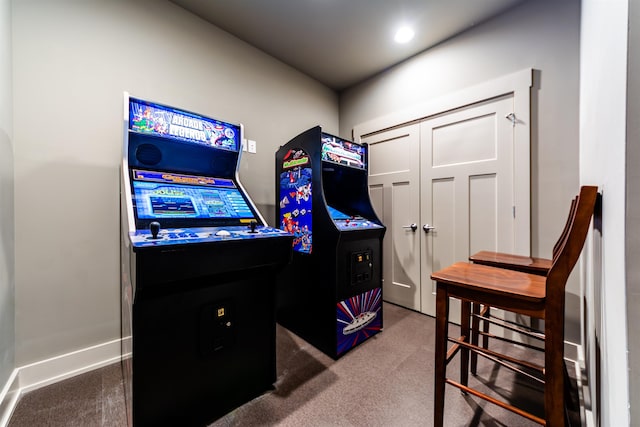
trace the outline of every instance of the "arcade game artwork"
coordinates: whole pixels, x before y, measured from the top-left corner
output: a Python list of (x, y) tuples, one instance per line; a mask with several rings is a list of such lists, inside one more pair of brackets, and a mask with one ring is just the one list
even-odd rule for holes
[(132, 132), (163, 137), (167, 137), (228, 150), (237, 150), (240, 133), (238, 126), (178, 110), (139, 100), (132, 99), (130, 106), (130, 128)]
[(123, 156), (121, 170), (121, 244), (122, 348), (128, 425), (166, 425), (197, 426), (206, 425), (271, 388), (276, 379), (275, 360), (275, 292), (276, 274), (291, 258), (293, 236), (278, 228), (269, 227), (241, 183), (238, 175), (243, 127), (170, 106), (131, 97), (125, 94)]
[(382, 289), (381, 285), (382, 241), (385, 229), (375, 214), (368, 195), (367, 146), (342, 139), (321, 131), (321, 127), (315, 127), (299, 135), (280, 148), (276, 154), (276, 170), (277, 214), (281, 229), (294, 234), (292, 262), (278, 275), (277, 306), (277, 321), (332, 357), (337, 358), (382, 330)]
[(311, 253), (312, 245), (311, 223), (312, 213), (312, 176), (309, 157), (303, 150), (292, 150), (284, 155), (283, 171), (280, 175), (280, 186), (281, 196), (279, 204), (280, 210), (280, 221), (282, 229), (294, 235), (293, 250), (306, 253)]

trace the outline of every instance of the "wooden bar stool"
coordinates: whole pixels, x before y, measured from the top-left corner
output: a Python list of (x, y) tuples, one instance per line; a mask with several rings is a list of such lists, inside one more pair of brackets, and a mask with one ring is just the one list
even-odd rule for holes
[[(489, 251), (480, 251), (470, 256), (469, 260), (475, 264), (481, 264), (539, 275), (546, 277), (553, 263), (553, 259), (557, 256), (565, 241), (576, 210), (578, 197), (576, 196), (571, 202), (568, 216), (562, 231), (552, 250), (552, 259), (525, 256)], [(482, 335), (482, 347), (487, 349), (489, 338), (494, 338), (505, 341), (516, 342), (489, 333), (490, 323), (539, 341), (544, 341), (544, 333), (537, 328), (507, 320), (494, 315), (491, 311), (491, 307), (486, 305), (482, 307), (478, 304), (472, 304), (472, 310), (471, 343), (478, 346), (479, 336)], [(477, 353), (472, 352), (470, 361), (471, 365), (471, 373), (475, 375), (477, 370)], [(518, 343), (531, 348), (540, 349), (532, 345)], [(480, 324), (482, 320), (482, 331), (480, 331)]]
[[(460, 261), (431, 275), (437, 286), (436, 303), (436, 326), (434, 404), (434, 426), (439, 427), (444, 423), (445, 385), (450, 384), (468, 393), (509, 410), (543, 425), (552, 426), (565, 426), (564, 369), (563, 351), (564, 343), (564, 326), (565, 288), (566, 282), (581, 253), (594, 210), (597, 196), (597, 187), (586, 186), (581, 189), (576, 201), (575, 213), (569, 222), (564, 240), (559, 247), (546, 276)], [(499, 308), (503, 310), (544, 320), (544, 366), (537, 366), (526, 360), (522, 360), (481, 347), (471, 342), (471, 304)], [(468, 386), (469, 360), (470, 352), (538, 372), (544, 383), (544, 419)], [(448, 336), (449, 297), (460, 299), (461, 303), (461, 337), (454, 338)], [(446, 366), (458, 352), (461, 356), (459, 383), (447, 377)], [(448, 342), (453, 342), (452, 346), (448, 350)]]

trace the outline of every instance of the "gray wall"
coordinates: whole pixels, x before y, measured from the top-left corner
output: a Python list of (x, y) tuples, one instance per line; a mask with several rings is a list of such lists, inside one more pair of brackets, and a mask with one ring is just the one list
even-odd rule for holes
[[(605, 2), (598, 0), (582, 0), (580, 110), (580, 179), (582, 183), (598, 185), (602, 195), (602, 204), (595, 214), (594, 227), (587, 241), (586, 249), (583, 253), (585, 282), (585, 345), (588, 379), (594, 410), (595, 425), (612, 426), (638, 425), (629, 423), (629, 406), (637, 406), (638, 400), (629, 399), (629, 368), (627, 350), (627, 327), (634, 334), (637, 324), (627, 322), (635, 317), (632, 313), (627, 317), (627, 304), (633, 304), (632, 298), (627, 301), (626, 295), (631, 289), (624, 285), (632, 278), (625, 275), (625, 233), (630, 238), (637, 238), (639, 229), (633, 229), (633, 222), (625, 225), (626, 218), (625, 207), (636, 197), (638, 188), (625, 190), (625, 180), (635, 175), (625, 173), (626, 148), (631, 146), (631, 137), (637, 129), (637, 116), (633, 114), (637, 99), (626, 98), (636, 90), (634, 84), (627, 89), (627, 76), (632, 83), (637, 76), (627, 75), (628, 1)], [(627, 258), (627, 262), (637, 264), (637, 258)], [(636, 148), (628, 153), (634, 156)]]
[(245, 125), (245, 137), (256, 140), (258, 153), (244, 155), (240, 173), (243, 184), (268, 218), (274, 217), (274, 154), (278, 147), (300, 132), (318, 124), (334, 133), (338, 132), (338, 101), (336, 93), (167, 1), (34, 0), (13, 2), (15, 187), (16, 283), (16, 364), (21, 365), (119, 338), (119, 181), (118, 168), (121, 157), (123, 92)]
[[(552, 248), (565, 222), (569, 202), (578, 190), (578, 118), (580, 7), (580, 0), (539, 0), (526, 2), (506, 13), (445, 42), (342, 94), (340, 101), (340, 129), (342, 135), (350, 135), (354, 126), (399, 110), (529, 67), (536, 69), (532, 91), (531, 122), (532, 220), (532, 255), (550, 257)], [(579, 279), (575, 273), (568, 287), (567, 338), (575, 343), (580, 341)]]
[(0, 389), (4, 386), (15, 366), (14, 359), (15, 342), (14, 337), (14, 301), (15, 297), (14, 280), (14, 231), (13, 170), (12, 120), (12, 87), (11, 32), (11, 0), (0, 0)]
[[(640, 256), (640, 123), (637, 118), (640, 117), (640, 4), (636, 1), (629, 0), (629, 17), (627, 86), (627, 104), (626, 171), (626, 243), (627, 325), (640, 325), (640, 265), (637, 261)], [(635, 426), (640, 425), (640, 335), (629, 328), (628, 336), (629, 380), (629, 402), (633, 402), (630, 409), (630, 425)]]

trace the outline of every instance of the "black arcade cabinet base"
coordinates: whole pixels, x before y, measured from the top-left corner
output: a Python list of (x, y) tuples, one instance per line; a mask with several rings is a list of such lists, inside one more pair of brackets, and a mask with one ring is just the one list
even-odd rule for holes
[(229, 281), (202, 288), (199, 283), (180, 283), (185, 288), (195, 287), (187, 291), (158, 296), (136, 304), (133, 317), (134, 335), (133, 382), (134, 395), (133, 416), (136, 426), (168, 426), (205, 425), (272, 388), (276, 378), (275, 363), (273, 304), (267, 302), (273, 298), (273, 282), (262, 280), (266, 272), (257, 270), (249, 276), (237, 281), (230, 277)]
[(291, 238), (267, 239), (252, 241), (227, 241), (201, 245), (188, 245), (172, 248), (146, 248), (136, 252), (137, 285), (136, 296), (130, 310), (132, 330), (132, 357), (124, 361), (125, 381), (130, 421), (134, 426), (204, 426), (272, 388), (276, 379), (275, 346), (275, 274), (289, 259)]

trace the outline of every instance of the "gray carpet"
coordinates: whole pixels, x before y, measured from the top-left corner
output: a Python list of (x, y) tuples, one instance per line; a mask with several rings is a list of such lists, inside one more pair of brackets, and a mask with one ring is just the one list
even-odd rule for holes
[[(214, 422), (213, 427), (236, 426), (432, 426), (433, 406), (433, 374), (434, 318), (390, 304), (384, 303), (384, 331), (365, 342), (336, 361), (325, 355), (286, 329), (277, 326), (277, 381), (274, 389), (247, 403)], [(38, 426), (126, 426), (121, 368), (118, 363), (34, 391), (22, 397), (9, 423), (9, 427)], [(471, 385), (542, 415), (542, 388), (529, 380), (481, 359), (477, 377), (470, 377)], [(445, 426), (527, 426), (536, 424), (481, 400), (461, 394), (456, 388), (446, 386)], [(449, 376), (457, 378), (457, 365), (453, 361), (448, 368)], [(540, 354), (532, 354), (529, 358), (541, 360)], [(519, 348), (510, 348), (518, 352), (530, 351)]]

